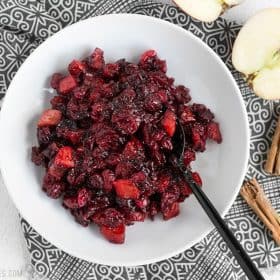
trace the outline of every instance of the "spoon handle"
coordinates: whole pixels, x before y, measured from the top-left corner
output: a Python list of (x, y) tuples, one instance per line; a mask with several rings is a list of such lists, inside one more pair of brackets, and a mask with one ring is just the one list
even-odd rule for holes
[(218, 212), (209, 199), (199, 186), (193, 181), (190, 171), (185, 171), (184, 174), (186, 180), (190, 186), (195, 196), (202, 207), (225, 241), (235, 257), (247, 276), (249, 280), (265, 280), (261, 274), (256, 267), (250, 258), (241, 245), (230, 230), (223, 219)]

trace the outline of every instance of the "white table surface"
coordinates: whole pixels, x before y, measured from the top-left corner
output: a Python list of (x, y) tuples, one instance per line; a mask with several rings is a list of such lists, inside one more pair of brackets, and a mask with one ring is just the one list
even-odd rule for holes
[[(18, 214), (14, 206), (9, 197), (0, 177), (0, 280), (23, 280), (40, 279), (30, 273), (30, 261), (19, 222)], [(224, 16), (225, 18), (239, 22), (245, 22), (247, 18), (261, 8), (270, 7), (280, 7), (280, 0), (245, 0), (243, 4), (228, 11)], [(263, 272), (267, 280), (280, 280), (280, 268), (276, 269), (271, 269)], [(161, 0), (162, 2), (171, 3), (171, 0)], [(18, 276), (11, 276), (13, 275), (20, 275)], [(5, 276), (9, 274), (9, 276)]]

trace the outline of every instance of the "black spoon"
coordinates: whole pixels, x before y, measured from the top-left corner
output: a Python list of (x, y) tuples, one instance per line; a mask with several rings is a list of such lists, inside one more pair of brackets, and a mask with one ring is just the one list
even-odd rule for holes
[(199, 186), (195, 183), (192, 177), (190, 170), (186, 168), (183, 163), (183, 156), (186, 142), (184, 129), (181, 124), (177, 121), (177, 127), (175, 136), (174, 147), (174, 152), (177, 160), (172, 159), (172, 164), (181, 171), (189, 185), (193, 193), (204, 210), (230, 249), (247, 276), (249, 280), (264, 280), (263, 277), (247, 254), (228, 227), (223, 219), (218, 212), (209, 199)]

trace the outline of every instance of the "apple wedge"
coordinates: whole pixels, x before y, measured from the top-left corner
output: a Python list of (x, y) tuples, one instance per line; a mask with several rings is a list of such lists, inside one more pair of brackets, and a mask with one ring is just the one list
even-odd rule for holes
[(182, 10), (191, 16), (199, 20), (206, 22), (211, 22), (217, 19), (220, 15), (233, 6), (237, 5), (243, 1), (244, 0), (173, 0)]
[(265, 99), (280, 99), (280, 8), (269, 8), (259, 12), (247, 21), (240, 31), (234, 43), (232, 55), (232, 61), (235, 68), (239, 71), (244, 74), (247, 81), (253, 89), (256, 95)]

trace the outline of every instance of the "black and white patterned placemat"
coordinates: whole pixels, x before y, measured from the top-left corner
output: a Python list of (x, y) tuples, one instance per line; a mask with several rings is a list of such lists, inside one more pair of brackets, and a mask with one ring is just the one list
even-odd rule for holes
[[(263, 164), (275, 126), (277, 117), (280, 113), (279, 102), (273, 102), (262, 100), (254, 96), (239, 74), (233, 70), (231, 63), (231, 51), (233, 42), (240, 27), (234, 23), (219, 19), (213, 23), (207, 24), (194, 20), (174, 7), (147, 0), (139, 1), (129, 0), (0, 0), (0, 97), (3, 97), (12, 78), (22, 63), (34, 49), (48, 37), (65, 26), (86, 18), (108, 13), (139, 13), (164, 19), (180, 26), (192, 32), (217, 52), (232, 72), (241, 90), (248, 113), (251, 131), (250, 158), (247, 177), (255, 176), (263, 186), (274, 207), (280, 210), (280, 179), (273, 177), (268, 178), (263, 171)], [(169, 280), (221, 280), (246, 279), (243, 273), (227, 247), (215, 230), (195, 246), (172, 258), (161, 262), (133, 268), (113, 267), (89, 263), (66, 254), (42, 238), (26, 221), (22, 219), (22, 227), (34, 269), (40, 274), (52, 280), (99, 280), (103, 279), (158, 280), (162, 279)], [(274, 266), (280, 263), (280, 251), (263, 225), (247, 206), (242, 199), (238, 197), (226, 217), (228, 224), (256, 264), (261, 268)]]

